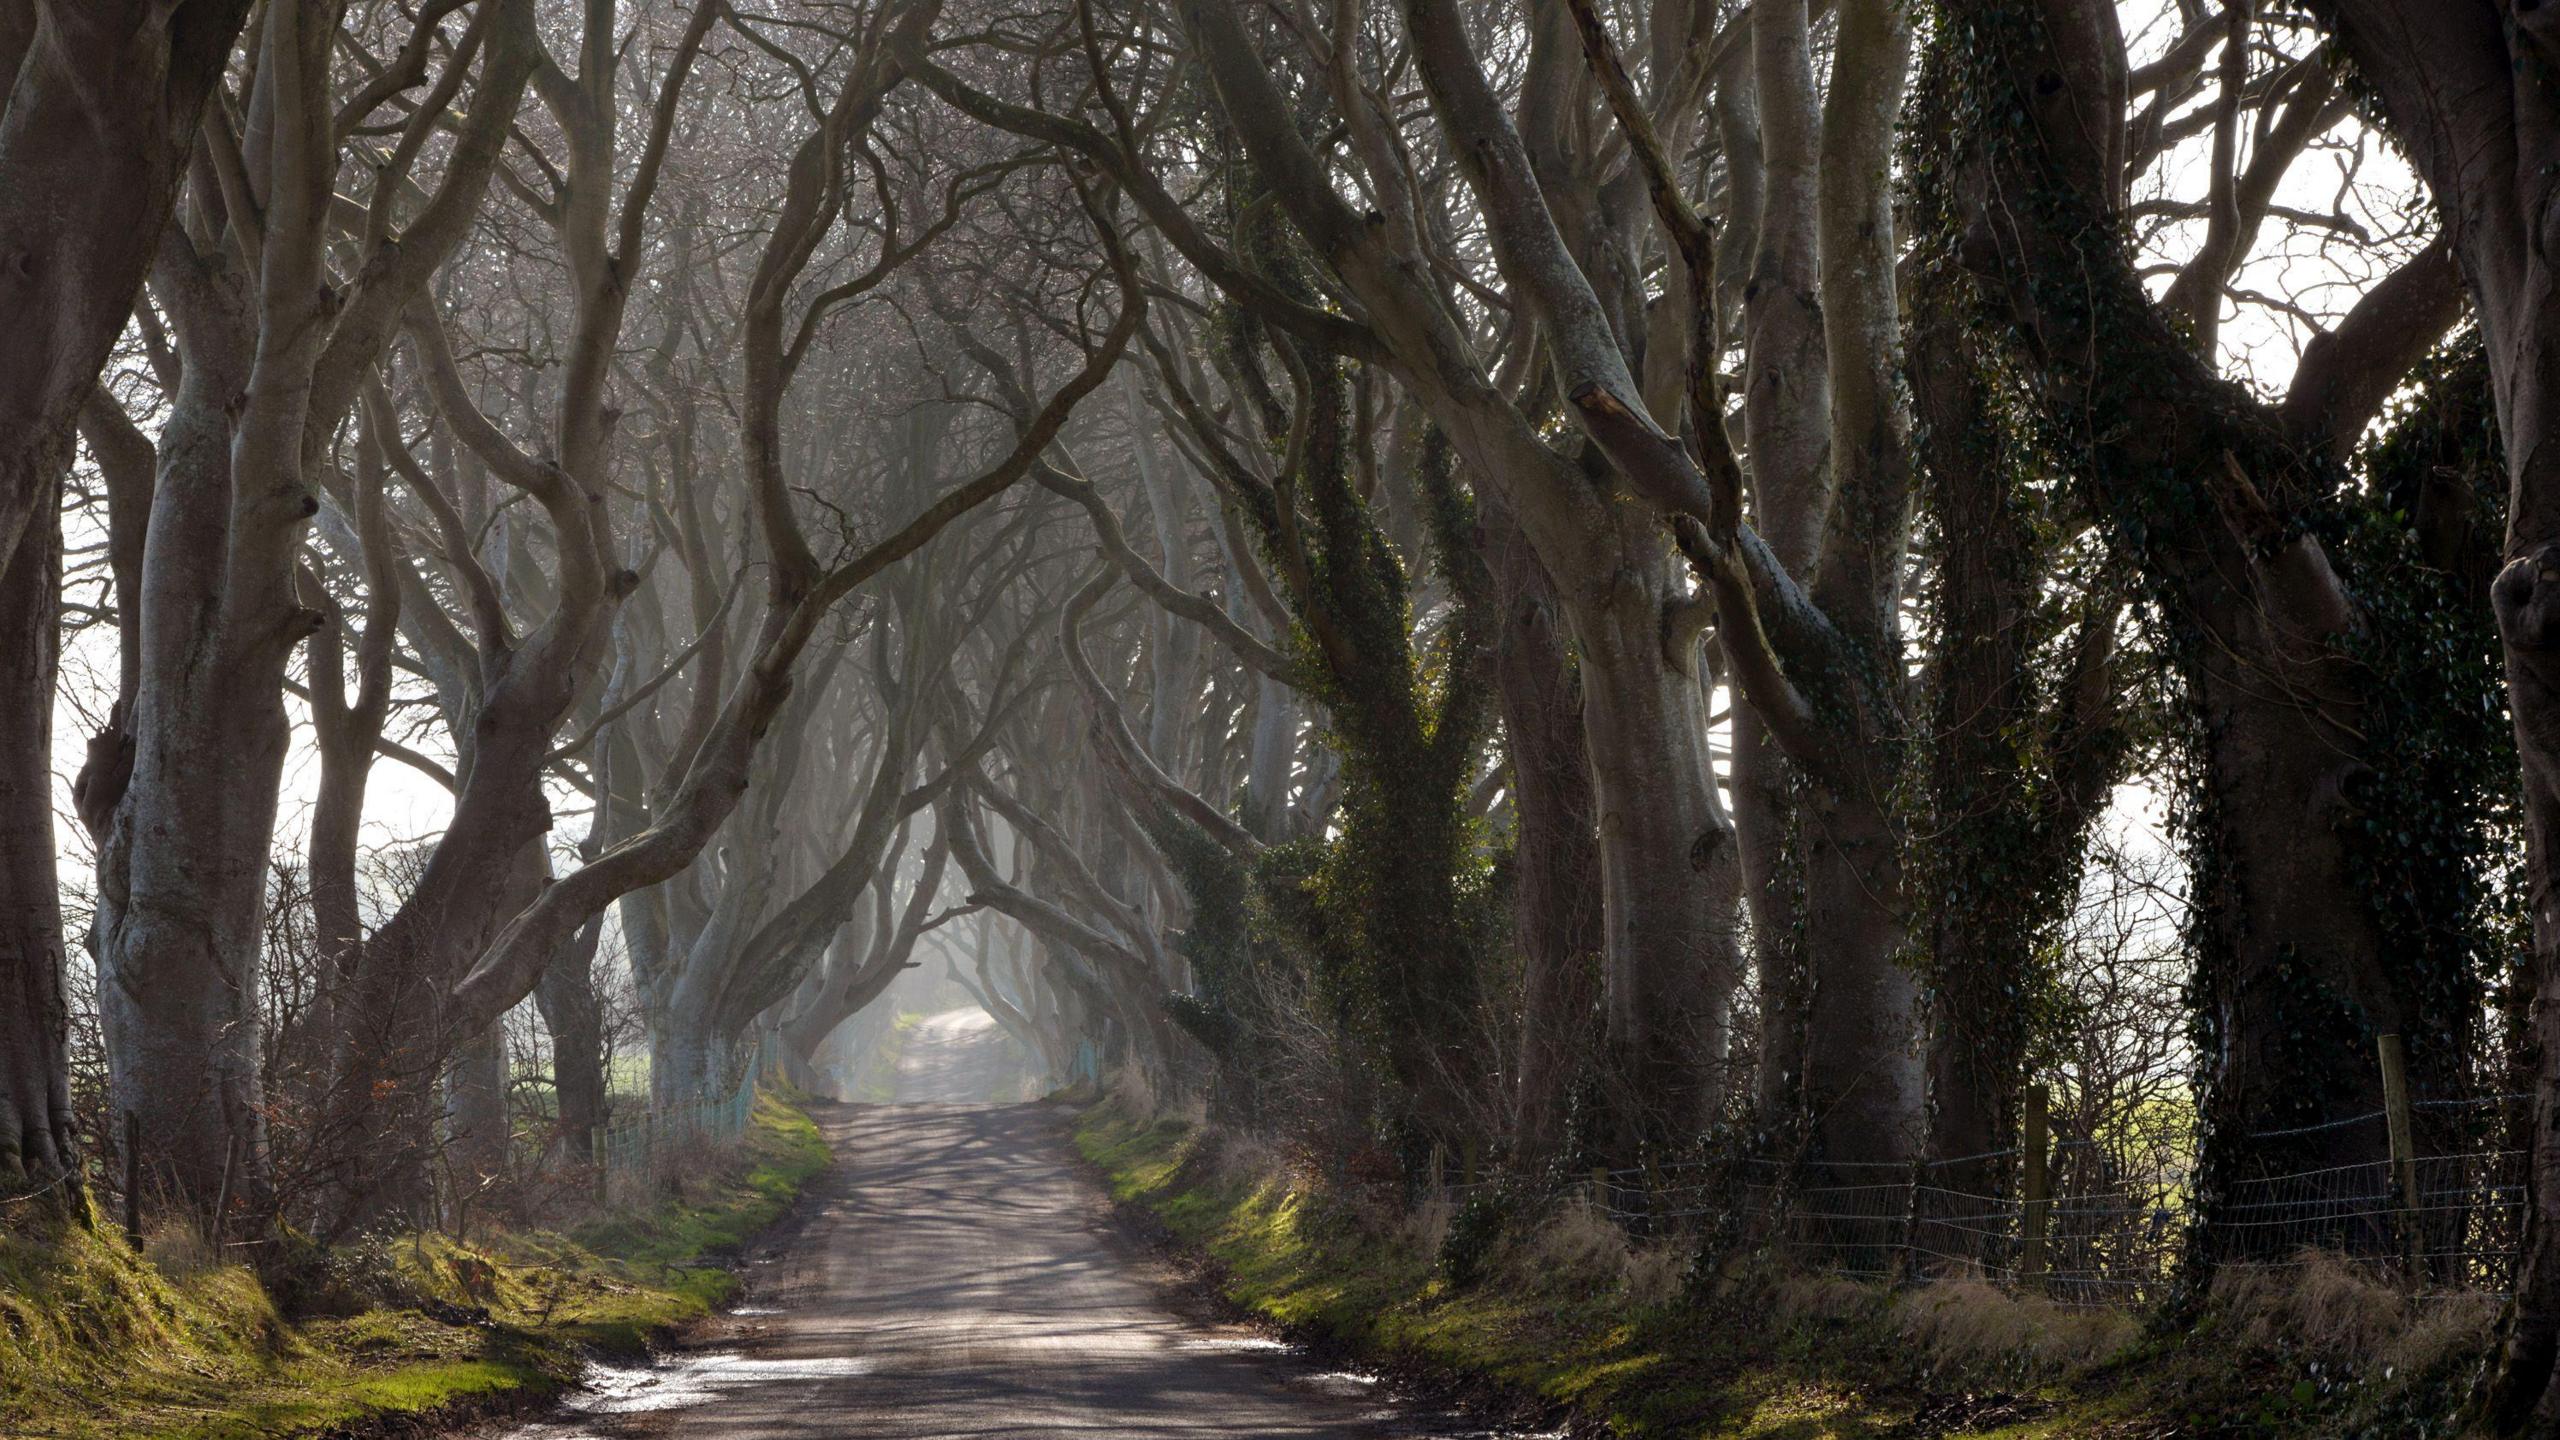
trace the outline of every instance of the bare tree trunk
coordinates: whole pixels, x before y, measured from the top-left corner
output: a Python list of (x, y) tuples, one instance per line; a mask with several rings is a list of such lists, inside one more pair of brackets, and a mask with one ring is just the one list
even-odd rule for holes
[[(244, 318), (207, 296), (207, 312), (194, 317), (185, 379), (160, 442), (160, 472), (151, 510), (142, 593), (129, 600), (145, 610), (139, 689), (93, 758), (129, 756), (129, 781), (111, 771), (84, 771), (82, 788), (95, 798), (121, 791), (101, 836), (97, 934), (99, 1002), (116, 1114), (138, 1117), (146, 1167), (173, 1192), (202, 1207), (224, 1194), (254, 1215), (267, 1210), (265, 1112), (261, 1090), (258, 994), (268, 857), (288, 730), (277, 679), (285, 649), (299, 640), (281, 566), (272, 576), (228, 575), (221, 564), (233, 522), (233, 427), (228, 408), (250, 381), (235, 326)], [(257, 654), (235, 653), (232, 626), (205, 623), (235, 590), (245, 629), (263, 619)]]
[(1899, 836), (1879, 797), (1821, 795), (1805, 808), (1805, 944), (1814, 976), (1806, 1023), (1807, 1048), (1801, 1100), (1818, 1161), (1864, 1164), (1907, 1161), (1917, 1156), (1924, 1138), (1925, 1079), (1919, 1023), (1920, 978), (1908, 964)]
[(726, 967), (718, 962), (727, 947), (697, 941), (697, 955), (684, 963), (660, 1006), (649, 1015), (652, 1104), (662, 1108), (708, 1099), (720, 1094), (727, 1078), (722, 1072), (735, 1032), (723, 1017), (719, 989)]
[(0, 298), (0, 332), (11, 337), (0, 363), (0, 542), (13, 554), (20, 530), (50, 506), (66, 462), (71, 424), (127, 318), (167, 221), (211, 88), (223, 71), (248, 7), (247, 0), (98, 0), (77, 7), (14, 7), (0, 25), (0, 252), (12, 256), (12, 279)]
[(1524, 969), (1517, 1093), (1517, 1145), (1532, 1163), (1553, 1154), (1564, 1141), (1570, 1090), (1595, 1062), (1600, 990), (1598, 962), (1603, 940), (1594, 786), (1582, 725), (1582, 700), (1551, 582), (1510, 516), (1487, 494), (1478, 497), (1500, 624), (1495, 647), (1494, 677), (1510, 758), (1516, 820), (1512, 881), (1515, 937)]
[(465, 1211), (470, 1197), (506, 1173), (508, 1166), (508, 1060), (502, 1027), (493, 1025), (460, 1046), (444, 1073), (443, 1162), (454, 1203), (448, 1207), (448, 1221)]
[[(1751, 12), (1752, 84), (1761, 168), (1759, 223), (1748, 248), (1749, 282), (1744, 288), (1745, 362), (1743, 409), (1755, 522), (1776, 560), (1792, 574), (1809, 574), (1819, 553), (1830, 503), (1825, 481), (1830, 435), (1831, 395), (1825, 358), (1817, 243), (1819, 116), (1811, 64), (1810, 24), (1806, 0), (1754, 0)], [(1734, 724), (1733, 801), (1757, 978), (1761, 1028), (1755, 1101), (1765, 1128), (1791, 1141), (1801, 1122), (1814, 984), (1803, 926), (1806, 883), (1786, 755), (1755, 711), (1739, 705)]]
[(715, 1033), (705, 1004), (685, 1004), (680, 1001), (652, 1018), (650, 1026), (651, 1105), (662, 1111), (716, 1096), (726, 1077), (723, 1073), (729, 1038)]
[(1298, 747), (1299, 707), (1295, 693), (1279, 680), (1256, 673), (1251, 679), (1253, 702), (1243, 806), (1246, 828), (1266, 844), (1278, 844), (1289, 838), (1290, 798)]
[(0, 253), (10, 257), (11, 277), (0, 295), (0, 519), (0, 668), (8, 697), (0, 728), (6, 818), (0, 821), (0, 997), (0, 1187), (51, 1176), (70, 1163), (59, 903), (55, 879), (50, 770), (57, 544), (52, 513), (70, 455), (74, 420), (129, 313), (166, 222), (206, 105), (248, 9), (247, 0), (99, 0), (72, 7), (13, 7), (0, 32)]
[[(1156, 607), (1150, 613), (1151, 698), (1146, 748), (1160, 767), (1176, 777), (1185, 774), (1189, 763), (1182, 747), (1198, 705), (1201, 648), (1197, 628)], [(1177, 494), (1191, 494), (1196, 487), (1170, 485), (1156, 460), (1153, 444), (1144, 427), (1145, 415), (1134, 378), (1123, 378), (1122, 407), (1134, 433), (1133, 457), (1159, 550), (1164, 556), (1163, 573), (1172, 584), (1188, 592), (1193, 586), (1193, 568)]]
[(601, 1001), (594, 986), (593, 963), (603, 923), (600, 916), (581, 929), (577, 940), (555, 959), (538, 984), (533, 997), (550, 1037), (554, 1088), (558, 1112), (555, 1124), (557, 1150), (573, 1164), (593, 1161), (595, 1133), (603, 1118), (607, 1080), (604, 1069)]
[(805, 1003), (786, 1017), (781, 1032), (786, 1051), (813, 1061), (837, 1028), (863, 1007), (855, 998), (855, 981), (872, 951), (872, 933), (883, 909), (876, 881), (857, 903), (854, 917), (833, 936), (817, 969), (806, 986)]
[(1656, 551), (1650, 585), (1641, 570), (1562, 588), (1580, 663), (1585, 738), (1596, 808), (1604, 935), (1601, 959), (1604, 1029), (1612, 1062), (1607, 1096), (1615, 1154), (1627, 1160), (1686, 1143), (1719, 1106), (1726, 1081), (1731, 999), (1739, 974), (1739, 862), (1730, 818), (1719, 802), (1709, 761), (1701, 681), (1665, 662), (1662, 619), (1669, 582), (1657, 542), (1647, 547), (1631, 532), (1624, 537), (1635, 552)]
[(14, 555), (0, 562), (0, 708), (0, 736), (18, 737), (0, 747), (0, 896), (0, 1194), (14, 1194), (54, 1182), (72, 1167), (74, 1135), (65, 1054), (68, 1017), (63, 988), (64, 957), (54, 836), (50, 737), (57, 651), (59, 548), (57, 521), (49, 514), (35, 517), (21, 531)]

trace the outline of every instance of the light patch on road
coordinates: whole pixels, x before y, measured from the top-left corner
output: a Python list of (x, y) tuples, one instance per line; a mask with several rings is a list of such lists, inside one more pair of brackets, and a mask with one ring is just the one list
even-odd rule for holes
[(591, 1414), (635, 1414), (689, 1408), (716, 1401), (742, 1389), (768, 1384), (840, 1379), (868, 1373), (873, 1367), (870, 1360), (851, 1356), (804, 1359), (751, 1359), (729, 1351), (683, 1356), (661, 1366), (622, 1367), (590, 1362), (582, 1377), (581, 1388), (564, 1402), (570, 1409)]
[(1294, 1353), (1294, 1347), (1280, 1340), (1257, 1337), (1205, 1337), (1185, 1340), (1181, 1343), (1181, 1349), (1225, 1353)]
[(1345, 1371), (1318, 1373), (1304, 1377), (1303, 1383), (1309, 1388), (1325, 1393), (1343, 1396), (1355, 1396), (1364, 1394), (1381, 1383), (1378, 1376)]

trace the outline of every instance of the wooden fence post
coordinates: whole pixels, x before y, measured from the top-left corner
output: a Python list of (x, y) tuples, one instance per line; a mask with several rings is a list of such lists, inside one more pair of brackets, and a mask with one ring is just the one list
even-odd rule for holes
[(226, 1159), (209, 1224), (211, 1245), (217, 1253), (223, 1248), (229, 1199), (240, 1150), (239, 1137), (235, 1132), (226, 1147)]
[(2022, 1205), (2019, 1274), (2021, 1280), (2044, 1274), (2050, 1198), (2050, 1178), (2048, 1172), (2049, 1089), (2043, 1084), (2030, 1085), (2023, 1095), (2021, 1153)]
[(2419, 1181), (2415, 1165), (2412, 1105), (2408, 1089), (2404, 1040), (2398, 1033), (2376, 1037), (2383, 1088), (2391, 1177), (2403, 1211), (2402, 1226), (2412, 1282), (2418, 1280), (2424, 1244), (2419, 1221), (2420, 1202)]
[(1890, 1270), (1893, 1284), (1898, 1287), (1919, 1268), (1918, 1261), (1919, 1197), (1927, 1162), (1923, 1157), (1915, 1156), (1906, 1175), (1901, 1230)]

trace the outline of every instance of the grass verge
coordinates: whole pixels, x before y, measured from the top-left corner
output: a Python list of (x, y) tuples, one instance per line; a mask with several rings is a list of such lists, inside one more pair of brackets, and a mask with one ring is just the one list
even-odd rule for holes
[(36, 1440), (239, 1440), (350, 1434), (528, 1406), (559, 1392), (593, 1351), (627, 1354), (722, 1303), (736, 1283), (722, 1263), (782, 1213), (829, 1156), (814, 1121), (781, 1098), (760, 1094), (746, 1139), (713, 1155), (685, 1184), (648, 1209), (603, 1216), (561, 1231), (502, 1232), (469, 1241), (422, 1234), (337, 1251), (325, 1263), (338, 1294), (361, 1297), (319, 1317), (288, 1322), (246, 1266), (215, 1263), (180, 1242), (157, 1240), (138, 1254), (109, 1228), (65, 1227), (47, 1234), (0, 1233), (0, 1435)]
[(1548, 1412), (1578, 1434), (1730, 1440), (2308, 1440), (2428, 1440), (2460, 1434), (2454, 1418), (2483, 1358), (2492, 1306), (2407, 1299), (2318, 1261), (2224, 1289), (2193, 1328), (2149, 1333), (2136, 1315), (2064, 1307), (1964, 1281), (1890, 1290), (1743, 1264), (1708, 1282), (1694, 1277), (1685, 1248), (1643, 1246), (1574, 1205), (1486, 1240), (1469, 1284), (1451, 1283), (1448, 1235), (1469, 1233), (1470, 1217), (1400, 1213), (1308, 1183), (1269, 1146), (1178, 1121), (1140, 1118), (1115, 1101), (1085, 1111), (1075, 1138), (1122, 1204), (1158, 1221), (1179, 1248), (1207, 1262), (1227, 1298), (1285, 1330), (1350, 1352), (1388, 1371), (1425, 1375)]

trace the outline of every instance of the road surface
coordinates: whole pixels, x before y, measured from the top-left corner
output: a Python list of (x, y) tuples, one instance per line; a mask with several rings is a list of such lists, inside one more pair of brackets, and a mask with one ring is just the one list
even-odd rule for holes
[[(838, 1160), (806, 1193), (795, 1218), (751, 1254), (742, 1302), (685, 1351), (643, 1370), (596, 1370), (590, 1388), (554, 1419), (515, 1432), (515, 1440), (799, 1440), (990, 1440), (994, 1437), (1093, 1437), (1097, 1440), (1168, 1440), (1214, 1436), (1268, 1440), (1468, 1434), (1405, 1412), (1366, 1377), (1330, 1373), (1248, 1330), (1178, 1316), (1166, 1303), (1152, 1263), (1113, 1234), (1100, 1192), (1075, 1166), (1057, 1107), (929, 1102), (816, 1108)], [(993, 1027), (940, 1018), (915, 1030), (902, 1063), (900, 1093), (955, 1094), (995, 1071)]]
[(998, 1095), (1001, 1089), (1020, 1083), (1021, 1069), (1007, 1052), (1009, 1043), (991, 1014), (973, 1007), (925, 1017), (910, 1031), (896, 1070), (892, 1092), (895, 1102), (944, 1104), (985, 1102), (1016, 1097)]

